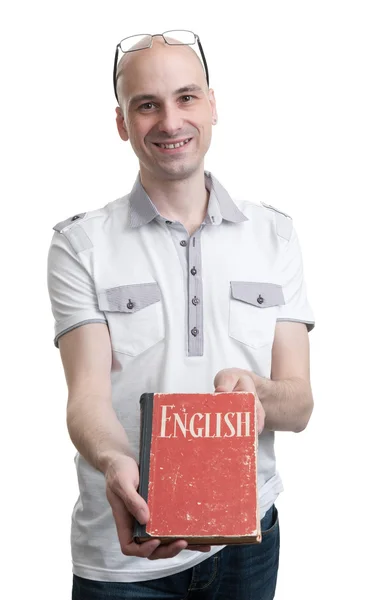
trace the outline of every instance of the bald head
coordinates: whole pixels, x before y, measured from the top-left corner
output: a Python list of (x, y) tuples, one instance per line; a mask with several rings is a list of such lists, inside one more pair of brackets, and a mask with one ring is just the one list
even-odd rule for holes
[(142, 181), (150, 179), (155, 181), (180, 180), (186, 179), (203, 169), (204, 157), (210, 145), (212, 130), (217, 118), (215, 98), (213, 90), (208, 88), (206, 77), (201, 61), (190, 46), (182, 44), (177, 45), (165, 43), (162, 36), (153, 37), (152, 47), (141, 48), (144, 42), (135, 47), (135, 51), (125, 53), (118, 66), (118, 76), (117, 91), (120, 105), (116, 109), (116, 122), (121, 139), (130, 142), (139, 162)]
[[(132, 82), (137, 76), (140, 81), (144, 82), (144, 72), (148, 74), (149, 68), (153, 66), (158, 67), (160, 79), (164, 76), (164, 72), (168, 75), (167, 69), (164, 67), (169, 63), (176, 65), (177, 69), (188, 71), (192, 71), (192, 77), (197, 79), (199, 85), (208, 93), (208, 88), (206, 77), (203, 65), (200, 59), (194, 50), (188, 45), (183, 44), (172, 38), (167, 38), (171, 44), (165, 42), (162, 36), (153, 37), (152, 47), (143, 48), (150, 43), (150, 36), (147, 36), (131, 47), (132, 52), (128, 52), (123, 55), (118, 64), (116, 79), (116, 85), (119, 102), (121, 106), (126, 98), (126, 83)], [(159, 64), (163, 67), (159, 70)]]

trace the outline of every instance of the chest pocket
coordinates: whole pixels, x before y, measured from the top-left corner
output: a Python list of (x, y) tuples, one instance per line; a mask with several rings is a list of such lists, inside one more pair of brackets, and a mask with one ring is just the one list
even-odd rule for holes
[(132, 356), (137, 356), (151, 347), (164, 338), (164, 319), (160, 288), (156, 282), (151, 282), (119, 286), (103, 290), (98, 295), (99, 308), (105, 312), (109, 328), (112, 348), (116, 351)]
[(272, 344), (278, 310), (278, 306), (285, 304), (283, 292), (281, 286), (273, 283), (237, 281), (230, 281), (231, 291), (229, 313), (229, 336), (244, 344), (253, 348), (259, 348)]

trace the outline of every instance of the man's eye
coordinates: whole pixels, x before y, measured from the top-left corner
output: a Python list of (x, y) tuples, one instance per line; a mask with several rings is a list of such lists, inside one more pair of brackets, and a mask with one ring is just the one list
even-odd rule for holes
[(190, 102), (193, 98), (193, 96), (191, 95), (185, 95), (181, 97), (181, 100), (185, 103)]
[(146, 103), (145, 103), (141, 105), (140, 105), (139, 109), (144, 110), (151, 110), (154, 105), (152, 102), (148, 102)]

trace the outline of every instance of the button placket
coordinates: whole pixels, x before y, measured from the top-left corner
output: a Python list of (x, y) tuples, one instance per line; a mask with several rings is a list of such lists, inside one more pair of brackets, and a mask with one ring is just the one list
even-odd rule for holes
[(188, 279), (188, 346), (189, 356), (201, 356), (203, 353), (203, 316), (202, 293), (202, 283), (201, 276), (197, 274), (200, 273), (201, 255), (201, 229), (190, 239), (188, 251), (188, 260), (191, 267)]

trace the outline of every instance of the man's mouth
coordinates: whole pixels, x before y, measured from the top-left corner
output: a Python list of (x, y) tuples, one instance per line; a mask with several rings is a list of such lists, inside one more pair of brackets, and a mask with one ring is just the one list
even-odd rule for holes
[(186, 139), (181, 141), (170, 143), (157, 143), (153, 142), (155, 146), (156, 146), (163, 149), (176, 149), (184, 146), (191, 141), (192, 138), (188, 138)]

